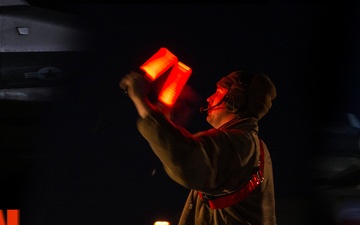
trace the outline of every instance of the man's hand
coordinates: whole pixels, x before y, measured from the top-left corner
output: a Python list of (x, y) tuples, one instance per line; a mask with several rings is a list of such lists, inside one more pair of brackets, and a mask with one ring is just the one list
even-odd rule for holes
[(131, 71), (131, 72), (125, 75), (122, 79), (119, 84), (120, 88), (124, 90), (130, 98), (134, 101), (134, 99), (139, 98), (146, 98), (148, 90), (148, 86), (149, 86), (148, 82), (144, 76), (136, 72)]
[(129, 98), (133, 101), (136, 108), (140, 117), (144, 118), (145, 117), (152, 112), (155, 108), (150, 102), (147, 97), (149, 89), (149, 83), (144, 76), (138, 73), (131, 71), (131, 72), (127, 74), (123, 77), (119, 83), (119, 87), (126, 92)]

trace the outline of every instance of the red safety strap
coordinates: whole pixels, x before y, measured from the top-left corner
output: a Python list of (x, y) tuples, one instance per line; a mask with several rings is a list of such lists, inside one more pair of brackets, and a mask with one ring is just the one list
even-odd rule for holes
[(240, 201), (244, 200), (259, 184), (263, 182), (264, 178), (263, 176), (264, 168), (264, 153), (262, 141), (259, 138), (260, 148), (260, 154), (259, 167), (258, 171), (253, 174), (251, 179), (243, 186), (238, 190), (231, 193), (227, 193), (223, 195), (219, 195), (212, 197), (199, 192), (198, 193), (200, 197), (203, 201), (207, 202), (210, 207), (210, 208), (215, 209), (225, 208), (235, 204)]

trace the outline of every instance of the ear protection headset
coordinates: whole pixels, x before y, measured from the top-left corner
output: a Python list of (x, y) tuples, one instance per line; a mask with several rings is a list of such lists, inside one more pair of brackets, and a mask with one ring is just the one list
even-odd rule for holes
[[(249, 85), (254, 75), (250, 73), (244, 72), (242, 72), (242, 76), (240, 77), (239, 81), (236, 82), (236, 84), (232, 84), (227, 94), (224, 98), (225, 106), (228, 111), (232, 113), (238, 113), (245, 109), (248, 101), (249, 89)], [(237, 103), (234, 97), (235, 96), (231, 94), (232, 90), (238, 90), (242, 91), (245, 95), (245, 99), (243, 104), (241, 105)], [(234, 88), (232, 87), (237, 86)]]
[(233, 113), (237, 113), (244, 107), (240, 107), (242, 106), (240, 105), (236, 103), (235, 104), (234, 97), (232, 96), (226, 96), (224, 99), (226, 109), (230, 112)]

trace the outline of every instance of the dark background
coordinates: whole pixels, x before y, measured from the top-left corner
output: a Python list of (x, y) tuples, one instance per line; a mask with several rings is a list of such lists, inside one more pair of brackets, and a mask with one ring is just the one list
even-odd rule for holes
[(272, 155), (277, 203), (278, 224), (336, 224), (337, 212), (320, 197), (312, 179), (314, 158), (325, 153), (318, 142), (320, 129), (334, 118), (346, 112), (359, 113), (358, 94), (359, 80), (357, 73), (359, 8), (358, 4), (336, 3), (317, 3), (247, 2), (240, 4), (118, 4), (94, 2), (68, 2), (53, 4), (42, 1), (27, 1), (35, 6), (77, 15), (86, 25), (89, 32), (86, 40), (91, 46), (79, 63), (82, 73), (77, 74), (70, 86), (71, 97), (60, 101), (44, 103), (2, 102), (2, 108), (7, 112), (2, 115), (6, 139), (5, 149), (15, 152), (3, 160), (7, 171), (2, 180), (2, 209), (17, 208), (21, 210), (21, 224), (47, 225), (52, 224), (153, 224), (156, 219), (170, 220), (175, 225), (189, 191), (171, 180), (164, 172), (159, 162), (136, 128), (137, 113), (131, 102), (117, 87), (121, 77), (131, 70), (139, 71), (139, 66), (161, 47), (166, 47), (193, 70), (184, 93), (193, 94), (192, 101), (183, 100), (189, 104), (182, 107), (190, 115), (183, 120), (184, 126), (193, 132), (209, 128), (204, 115), (198, 112), (199, 107), (206, 105), (206, 97), (213, 93), (217, 80), (235, 70), (262, 71), (268, 74), (276, 85), (278, 94), (269, 113), (260, 122), (260, 135), (267, 144)]

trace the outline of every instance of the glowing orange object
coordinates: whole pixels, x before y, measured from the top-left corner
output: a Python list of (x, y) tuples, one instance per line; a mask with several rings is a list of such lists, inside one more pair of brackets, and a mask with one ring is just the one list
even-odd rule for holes
[(170, 225), (170, 223), (166, 221), (157, 221), (153, 224), (156, 225)]
[(167, 48), (162, 47), (150, 58), (139, 68), (145, 71), (147, 77), (152, 81), (156, 79), (172, 66), (178, 62), (177, 57), (171, 53)]
[(0, 209), (0, 225), (20, 225), (20, 211), (16, 209), (11, 209), (7, 210), (7, 215), (5, 220), (5, 216), (2, 209), (1, 211)]
[(171, 68), (170, 73), (165, 82), (162, 88), (158, 97), (159, 101), (168, 107), (172, 107), (175, 103), (182, 90), (190, 76), (192, 72), (191, 68), (186, 65), (178, 60), (176, 56), (167, 49), (162, 47), (150, 58), (139, 68), (146, 72), (145, 73), (148, 78), (152, 81), (156, 80), (159, 77)]
[(158, 98), (161, 102), (170, 107), (173, 106), (191, 74), (192, 71), (190, 67), (187, 66), (179, 61), (177, 65), (178, 66), (174, 66), (170, 73), (168, 78), (163, 86)]

